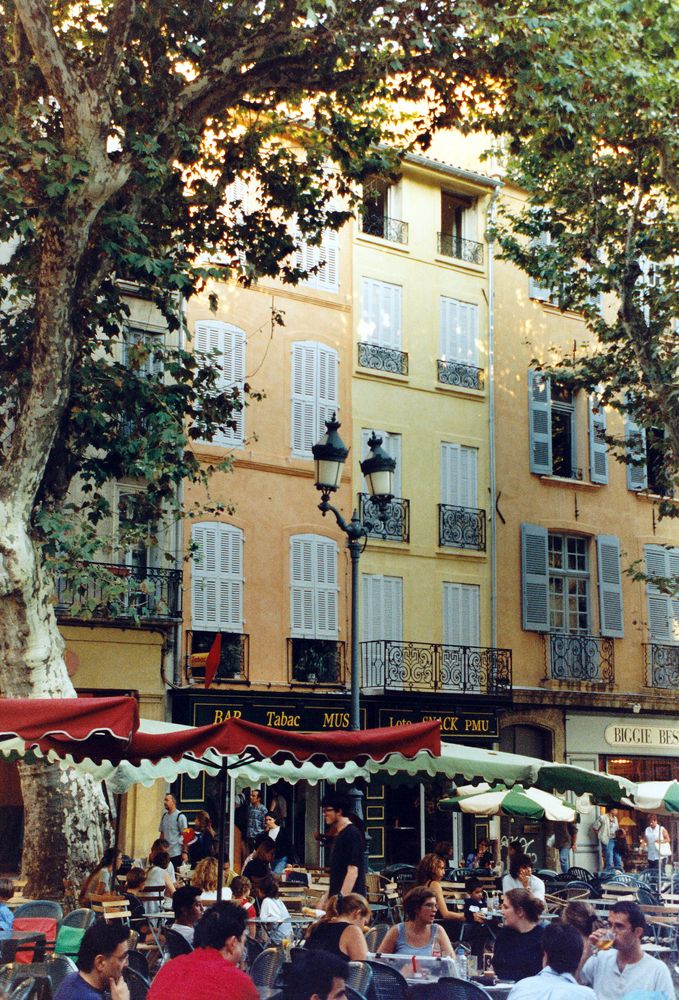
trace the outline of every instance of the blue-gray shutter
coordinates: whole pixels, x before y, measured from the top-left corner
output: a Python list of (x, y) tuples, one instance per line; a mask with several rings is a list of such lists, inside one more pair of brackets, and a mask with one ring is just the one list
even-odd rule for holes
[[(626, 442), (626, 454), (628, 458), (643, 459), (643, 464), (627, 464), (627, 489), (634, 491), (645, 490), (648, 485), (646, 458), (646, 443), (645, 430), (638, 425), (627, 413), (624, 418), (624, 434)], [(634, 441), (629, 440), (634, 437)]]
[(548, 530), (540, 526), (523, 523), (521, 527), (522, 577), (522, 626), (524, 630), (543, 632), (549, 632), (549, 579), (548, 556)]
[(530, 472), (547, 475), (552, 475), (551, 405), (551, 388), (549, 376), (541, 372), (529, 368), (528, 375), (529, 420)]
[(599, 595), (600, 631), (602, 636), (620, 638), (624, 637), (624, 630), (619, 538), (613, 536), (602, 535), (597, 537), (598, 586)]
[(608, 483), (608, 455), (607, 444), (604, 438), (606, 427), (606, 419), (604, 407), (596, 396), (590, 396), (588, 401), (589, 423), (590, 465), (590, 478), (593, 483)]

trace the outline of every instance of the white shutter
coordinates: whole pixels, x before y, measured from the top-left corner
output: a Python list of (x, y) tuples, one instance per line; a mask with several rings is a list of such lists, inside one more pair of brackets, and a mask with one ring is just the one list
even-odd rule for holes
[(402, 591), (402, 578), (370, 574), (362, 574), (363, 616), (361, 633), (363, 642), (380, 641), (401, 642), (403, 633)]
[(552, 475), (551, 385), (549, 377), (543, 373), (531, 369), (528, 373), (529, 433), (530, 461), (530, 472), (547, 475)]
[(192, 558), (192, 629), (200, 631), (242, 632), (243, 624), (243, 535), (241, 530), (233, 526), (215, 522), (192, 525), (192, 542), (196, 549)]
[(308, 276), (300, 281), (300, 285), (326, 291), (339, 292), (339, 234), (333, 230), (324, 230), (320, 245), (311, 245), (299, 232), (295, 235), (298, 242), (298, 248), (293, 255), (293, 266), (308, 272), (313, 271)]
[[(219, 392), (224, 392), (237, 387), (242, 394), (245, 381), (245, 334), (242, 329), (219, 321), (197, 321), (195, 327), (194, 340), (196, 353), (207, 356), (217, 352), (217, 362), (221, 366), (215, 389)], [(244, 438), (244, 410), (233, 414), (236, 425), (235, 429), (229, 428), (222, 432), (215, 433), (211, 443), (226, 447), (242, 445)]]
[(480, 643), (480, 588), (476, 585), (469, 585), (457, 583), (443, 583), (443, 639), (444, 645), (457, 646), (469, 646), (478, 647)]
[(588, 400), (589, 424), (590, 466), (590, 478), (593, 483), (608, 483), (608, 447), (604, 438), (606, 427), (605, 409), (596, 396), (590, 396)]
[(459, 304), (457, 300), (443, 296), (440, 300), (440, 346), (439, 355), (442, 360), (450, 361), (458, 360), (458, 346), (457, 335)]
[(476, 509), (478, 501), (477, 470), (478, 449), (449, 443), (441, 443), (441, 500), (443, 504)]
[(624, 434), (626, 442), (626, 456), (638, 460), (644, 459), (640, 464), (627, 464), (627, 489), (633, 491), (645, 490), (648, 485), (648, 479), (646, 459), (646, 430), (640, 426), (626, 413), (624, 419)]
[(293, 636), (314, 639), (338, 639), (337, 558), (337, 543), (322, 536), (312, 535), (291, 536), (290, 584), (291, 598), (291, 630)]
[(452, 298), (442, 296), (440, 302), (440, 357), (445, 360), (456, 361), (478, 368), (478, 308), (475, 304), (463, 302)]
[[(665, 644), (679, 644), (679, 597), (664, 593), (656, 584), (649, 580), (646, 585), (648, 612), (648, 632), (650, 641)], [(644, 547), (647, 576), (655, 578), (679, 580), (679, 548), (667, 549), (661, 546), (648, 545)]]
[(339, 413), (339, 372), (339, 359), (337, 351), (319, 343), (317, 347), (318, 364), (317, 397), (317, 410), (314, 437), (309, 448), (326, 432), (325, 422), (331, 419), (333, 413)]
[[(368, 442), (373, 433), (382, 438), (382, 446), (385, 452), (396, 461), (396, 466), (393, 479), (394, 498), (402, 498), (401, 486), (402, 450), (402, 438), (400, 434), (392, 434), (377, 428), (362, 428), (362, 437), (361, 461), (367, 457), (370, 450)], [(366, 494), (368, 490), (365, 478), (361, 476), (362, 493)]]
[(316, 385), (317, 363), (317, 344), (313, 342), (295, 342), (292, 348), (292, 415), (291, 419), (292, 435), (292, 448), (293, 454), (305, 457), (310, 456), (313, 443), (318, 439), (316, 414), (317, 410), (317, 390)]
[(362, 280), (362, 312), (361, 327), (364, 340), (370, 343), (401, 350), (401, 318), (402, 286), (365, 277)]

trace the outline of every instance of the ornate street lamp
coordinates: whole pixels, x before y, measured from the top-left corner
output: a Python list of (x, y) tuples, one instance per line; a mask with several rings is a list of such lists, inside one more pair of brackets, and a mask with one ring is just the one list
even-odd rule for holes
[[(338, 433), (340, 425), (334, 413), (330, 421), (326, 421), (326, 434), (312, 448), (315, 465), (315, 484), (322, 496), (319, 507), (324, 517), (329, 510), (334, 514), (337, 524), (346, 535), (352, 564), (351, 607), (351, 649), (350, 658), (351, 686), (350, 729), (360, 730), (360, 676), (358, 630), (359, 560), (367, 541), (368, 533), (354, 509), (351, 521), (347, 523), (340, 513), (329, 501), (330, 494), (336, 492), (340, 484), (342, 469), (349, 452)], [(386, 509), (393, 496), (393, 478), (397, 462), (383, 450), (381, 438), (373, 432), (368, 442), (370, 453), (360, 466), (367, 483), (368, 489), (382, 519), (386, 518)]]

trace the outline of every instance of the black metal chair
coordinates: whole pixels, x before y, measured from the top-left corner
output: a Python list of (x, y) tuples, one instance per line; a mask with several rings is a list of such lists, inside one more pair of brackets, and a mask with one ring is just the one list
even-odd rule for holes
[(163, 934), (165, 942), (163, 951), (167, 953), (167, 958), (172, 959), (184, 954), (188, 954), (193, 951), (193, 947), (182, 934), (168, 927), (163, 930)]
[(37, 994), (38, 985), (33, 977), (28, 977), (20, 982), (12, 989), (8, 995), (8, 1000), (32, 1000)]
[(130, 1000), (146, 1000), (150, 985), (149, 980), (128, 966), (123, 971), (123, 977), (128, 987), (130, 995)]
[(97, 916), (90, 908), (79, 908), (73, 910), (64, 916), (60, 924), (61, 928), (66, 926), (86, 930), (94, 923), (96, 922)]
[(128, 950), (128, 967), (132, 969), (145, 978), (149, 979), (149, 969), (147, 959), (143, 953), (135, 950), (135, 949)]
[[(454, 977), (442, 977), (437, 984), (431, 985), (442, 986), (446, 992), (438, 994), (425, 994), (426, 1000), (434, 1000), (439, 996), (448, 1000), (485, 1000), (490, 1000), (490, 994), (480, 985)], [(418, 998), (421, 993), (418, 986)]]
[[(366, 996), (347, 984), (345, 988), (346, 997), (350, 1000), (367, 1000)], [(269, 998), (269, 1000), (276, 1000), (276, 998)]]
[(595, 875), (582, 867), (574, 866), (568, 869), (566, 874), (569, 876), (572, 881), (580, 881), (592, 884), (596, 879)]
[(378, 961), (367, 961), (372, 971), (371, 996), (376, 1000), (407, 1000), (409, 993), (409, 988), (406, 979), (396, 970)]

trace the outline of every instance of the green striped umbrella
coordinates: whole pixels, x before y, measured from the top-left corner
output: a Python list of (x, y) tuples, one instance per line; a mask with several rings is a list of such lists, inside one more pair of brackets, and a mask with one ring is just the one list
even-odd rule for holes
[(528, 819), (544, 819), (557, 821), (574, 822), (577, 818), (577, 812), (572, 806), (548, 792), (535, 788), (526, 789), (518, 784), (511, 788), (479, 789), (483, 787), (458, 789), (458, 795), (440, 800), (438, 804), (439, 808), (445, 811), (458, 811), (479, 816), (503, 815)]

